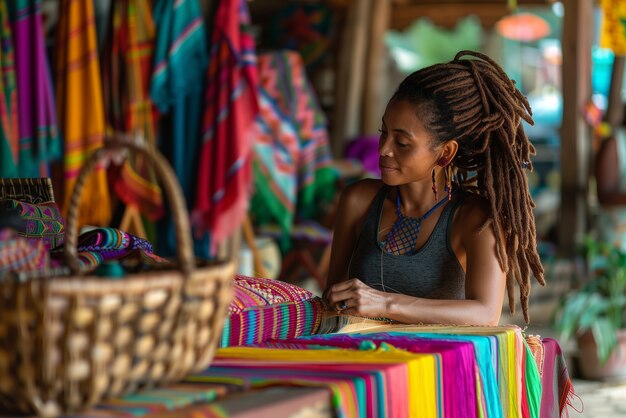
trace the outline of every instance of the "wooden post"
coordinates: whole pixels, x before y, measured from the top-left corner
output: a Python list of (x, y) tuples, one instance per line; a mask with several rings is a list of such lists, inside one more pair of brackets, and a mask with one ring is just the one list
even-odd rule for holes
[(607, 111), (604, 119), (613, 129), (621, 125), (622, 125), (624, 114), (624, 105), (622, 101), (621, 95), (623, 83), (623, 76), (625, 64), (625, 56), (616, 55), (613, 64)]
[(371, 7), (371, 2), (381, 0), (353, 0), (350, 4), (348, 9), (346, 23), (343, 29), (336, 82), (336, 89), (337, 93), (333, 111), (333, 125), (331, 133), (331, 145), (334, 156), (338, 158), (343, 155), (344, 148), (346, 140), (360, 133), (360, 114), (362, 110), (361, 105), (365, 62), (369, 25), (369, 14)]
[(587, 231), (589, 164), (591, 155), (590, 132), (582, 117), (582, 109), (591, 96), (591, 57), (593, 14), (593, 0), (564, 0), (564, 14), (562, 44), (563, 116), (561, 130), (561, 151), (560, 155), (561, 179), (561, 208), (559, 230), (559, 250), (563, 256), (570, 257), (575, 255), (577, 243)]
[(382, 115), (384, 111), (386, 103), (390, 95), (388, 88), (388, 77), (387, 54), (385, 54), (385, 47), (384, 40), (385, 34), (389, 27), (391, 12), (391, 1), (386, 1), (374, 0), (372, 6), (372, 10), (370, 18), (370, 27), (367, 62), (365, 78), (363, 89), (364, 90), (363, 109), (363, 119), (361, 125), (361, 131), (365, 134), (375, 134), (380, 127)]

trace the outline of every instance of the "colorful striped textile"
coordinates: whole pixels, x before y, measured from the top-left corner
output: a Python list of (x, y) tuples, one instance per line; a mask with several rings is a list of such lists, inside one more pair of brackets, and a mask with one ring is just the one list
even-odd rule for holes
[[(123, 266), (133, 270), (139, 270), (146, 266), (156, 267), (163, 266), (172, 266), (169, 261), (154, 254), (152, 246), (148, 241), (115, 228), (97, 228), (83, 233), (78, 237), (77, 254), (79, 262), (85, 271), (93, 271), (104, 262), (114, 260), (120, 260)], [(57, 247), (52, 253), (54, 260), (64, 261), (64, 254), (63, 247)]]
[(295, 301), (251, 308), (230, 314), (226, 319), (223, 327), (219, 347), (246, 346), (260, 344), (271, 339), (288, 339), (315, 334), (319, 331), (325, 314), (324, 304), (320, 298), (316, 297), (307, 300)]
[(218, 384), (205, 384), (201, 385), (182, 382), (169, 385), (167, 387), (143, 390), (138, 393), (120, 398), (109, 399), (90, 410), (70, 416), (73, 418), (88, 418), (107, 417), (130, 418), (146, 416), (158, 416), (158, 414), (176, 410), (198, 403), (210, 402), (225, 395), (230, 392), (240, 390), (236, 387)]
[(567, 410), (575, 396), (574, 390), (563, 354), (557, 340), (550, 338), (543, 338), (542, 343), (545, 351), (542, 372), (542, 385), (543, 389), (541, 403), (540, 418), (558, 418), (567, 414)]
[(16, 234), (11, 228), (0, 229), (0, 280), (7, 273), (11, 271), (16, 272), (32, 271), (39, 272), (45, 271), (49, 266), (49, 254), (42, 240), (36, 241), (30, 241)]
[[(104, 95), (108, 122), (114, 131), (136, 136), (151, 146), (156, 146), (156, 111), (149, 96), (149, 88), (152, 66), (155, 37), (155, 27), (151, 10), (151, 2), (147, 0), (120, 0), (112, 3), (110, 28), (102, 55)], [(153, 221), (163, 215), (163, 199), (152, 168), (143, 159), (143, 155), (131, 154), (121, 168), (113, 186), (118, 196), (128, 205), (138, 207), (140, 212)]]
[[(482, 327), (472, 326), (419, 326), (396, 324), (372, 326), (362, 332), (367, 334), (385, 332), (408, 332), (424, 338), (450, 339), (487, 338), (490, 342), (494, 354), (492, 367), (496, 374), (495, 379), (498, 383), (499, 393), (503, 416), (508, 417), (538, 417), (541, 398), (541, 387), (538, 367), (519, 327), (515, 326)], [(483, 366), (482, 370), (488, 373), (488, 368)], [(477, 359), (479, 366), (482, 359)]]
[[(72, 417), (145, 417), (174, 416), (197, 417), (230, 416), (214, 400), (230, 394), (247, 394), (252, 390), (278, 386), (323, 387), (330, 391), (334, 415), (338, 417), (535, 417), (548, 418), (566, 415), (565, 408), (558, 414), (558, 402), (536, 403), (537, 395), (545, 399), (550, 395), (533, 376), (538, 376), (536, 361), (526, 361), (531, 355), (520, 329), (515, 326), (489, 327), (418, 326), (395, 325), (379, 332), (330, 334), (268, 342), (258, 347), (231, 347), (218, 349), (210, 368), (188, 376), (185, 382), (158, 389), (145, 390), (131, 396), (108, 400), (92, 410)], [(557, 387), (570, 379), (557, 378), (567, 374), (557, 341), (544, 338), (543, 387), (564, 393)]]
[(37, 204), (20, 201), (12, 199), (0, 200), (0, 208), (15, 209), (23, 223), (17, 231), (18, 235), (25, 237), (30, 242), (34, 244), (40, 241), (44, 243), (44, 248), (48, 251), (57, 246), (63, 244), (65, 236), (65, 222), (55, 202), (46, 202)]
[(211, 233), (211, 253), (215, 253), (218, 245), (237, 230), (242, 223), (247, 212), (252, 185), (252, 173), (250, 156), (254, 132), (253, 124), (258, 112), (256, 57), (254, 39), (250, 31), (250, 18), (246, 0), (223, 0), (218, 3), (211, 43), (211, 54), (208, 72), (203, 121), (202, 144), (197, 171), (196, 198), (191, 219), (197, 230)]
[(375, 350), (348, 350), (342, 349), (302, 350), (232, 347), (219, 349), (210, 368), (188, 377), (188, 381), (216, 383), (228, 383), (253, 388), (274, 385), (320, 386), (331, 389), (333, 406), (338, 417), (435, 417), (439, 416), (437, 408), (437, 380), (435, 356), (409, 352), (391, 347)]
[[(57, 56), (56, 75), (57, 109), (59, 113), (59, 122), (65, 143), (64, 165), (65, 173), (65, 188), (62, 208), (66, 216), (73, 188), (81, 168), (90, 154), (102, 146), (105, 133), (105, 122), (101, 81), (99, 66), (93, 2), (87, 1), (61, 0), (59, 4), (59, 20), (57, 26), (56, 55)], [(85, 186), (80, 207), (79, 226), (86, 224), (100, 226), (108, 225), (111, 217), (111, 208), (105, 166), (99, 166), (89, 177)]]
[(255, 192), (250, 210), (259, 224), (274, 223), (280, 225), (284, 233), (283, 247), (287, 245), (295, 217), (310, 219), (319, 214), (321, 207), (333, 198), (338, 172), (330, 166), (331, 156), (325, 118), (309, 81), (300, 55), (292, 51), (281, 51), (260, 54), (258, 66), (260, 81), (259, 92), (260, 114), (256, 121), (257, 139), (254, 145), (254, 170)]
[(288, 339), (315, 334), (328, 328), (327, 324), (329, 315), (324, 306), (323, 301), (312, 293), (298, 286), (285, 282), (277, 280), (236, 275), (233, 280), (234, 297), (229, 306), (229, 314), (224, 325), (219, 347), (244, 346), (259, 344), (271, 339)]
[(15, 70), (15, 56), (12, 32), (9, 17), (9, 12), (7, 6), (7, 0), (0, 0), (0, 91), (4, 93), (0, 96), (0, 177), (10, 177), (14, 178), (19, 176), (18, 166), (19, 158), (19, 139), (17, 115), (17, 86)]
[(541, 385), (537, 366), (519, 328), (514, 326), (496, 327), (407, 326), (402, 325), (387, 325), (377, 327), (377, 331), (370, 330), (365, 334), (356, 333), (319, 335), (280, 341), (269, 341), (259, 346), (278, 349), (307, 350), (300, 358), (308, 358), (310, 350), (347, 349), (381, 349), (387, 347), (394, 347), (416, 353), (429, 354), (438, 359), (435, 370), (437, 378), (437, 411), (441, 416), (522, 417), (534, 418), (539, 417), (541, 398)]
[[(187, 202), (191, 205), (195, 199), (194, 195), (197, 178), (197, 170), (202, 110), (203, 85), (208, 63), (208, 50), (206, 32), (199, 0), (155, 0), (153, 14), (156, 30), (156, 35), (150, 91), (150, 95), (159, 112), (169, 114), (161, 119), (162, 123), (159, 133), (159, 148), (169, 159), (175, 171)], [(176, 255), (176, 242), (173, 224), (168, 213), (158, 225), (158, 253), (167, 256)], [(208, 256), (208, 245), (204, 239), (194, 239), (195, 252), (197, 256), (204, 257)]]
[[(19, 177), (48, 177), (48, 162), (61, 155), (61, 146), (54, 103), (54, 97), (49, 65), (46, 51), (41, 4), (42, 0), (12, 0), (8, 2), (14, 46), (15, 72), (17, 83), (17, 104), (13, 95), (13, 75), (9, 69), (3, 81), (8, 89), (4, 94), (7, 106), (2, 111), (3, 118), (10, 120), (15, 117), (15, 106), (17, 106), (17, 113), (19, 137), (19, 147), (17, 163)], [(3, 65), (10, 65), (11, 60), (9, 47), (3, 44), (2, 49), (9, 54)], [(7, 29), (3, 27), (3, 41), (9, 41)], [(15, 134), (13, 122), (6, 127)], [(11, 98), (7, 100), (7, 95)]]
[(233, 299), (229, 305), (229, 314), (238, 313), (246, 310), (286, 303), (303, 301), (312, 299), (316, 296), (311, 292), (298, 286), (283, 281), (264, 278), (251, 277), (242, 275), (236, 275), (233, 279), (233, 285), (234, 295)]
[[(378, 349), (390, 346), (416, 353), (424, 353), (436, 355), (437, 360), (436, 365), (438, 374), (440, 378), (437, 399), (438, 410), (442, 411), (444, 417), (463, 417), (468, 416), (468, 411), (474, 411), (481, 416), (485, 416), (485, 405), (481, 402), (483, 397), (479, 396), (484, 380), (476, 366), (476, 360), (478, 356), (471, 341), (457, 341), (423, 338), (410, 334), (396, 334), (382, 333), (370, 335), (340, 335), (331, 337), (327, 335), (321, 336), (305, 337), (301, 340), (269, 342), (263, 346), (267, 347), (302, 348), (324, 348), (333, 347), (349, 349)], [(496, 404), (496, 408), (490, 408), (488, 416), (502, 416), (502, 414), (492, 414), (498, 409), (499, 397), (489, 400)]]

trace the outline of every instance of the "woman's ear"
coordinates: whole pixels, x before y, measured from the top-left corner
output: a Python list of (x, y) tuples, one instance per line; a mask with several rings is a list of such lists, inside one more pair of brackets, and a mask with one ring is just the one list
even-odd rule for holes
[(441, 155), (437, 163), (437, 164), (441, 166), (445, 166), (449, 164), (454, 158), (458, 150), (459, 146), (457, 140), (452, 140), (443, 145), (441, 151)]

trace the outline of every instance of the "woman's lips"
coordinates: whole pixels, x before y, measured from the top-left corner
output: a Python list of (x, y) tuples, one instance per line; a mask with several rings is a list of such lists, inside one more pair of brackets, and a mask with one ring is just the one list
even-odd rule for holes
[(388, 173), (392, 172), (397, 171), (397, 168), (389, 166), (384, 166), (386, 165), (379, 164), (380, 171), (383, 172)]

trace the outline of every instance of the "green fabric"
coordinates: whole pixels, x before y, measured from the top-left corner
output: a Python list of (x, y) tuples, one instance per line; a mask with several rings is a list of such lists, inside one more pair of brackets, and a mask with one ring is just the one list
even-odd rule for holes
[(539, 418), (540, 407), (542, 394), (542, 384), (537, 365), (534, 359), (533, 354), (528, 344), (524, 340), (524, 346), (526, 353), (526, 363), (524, 368), (526, 375), (525, 374), (526, 384), (526, 393), (528, 401), (529, 410), (532, 418)]
[(335, 195), (336, 189), (336, 185), (338, 178), (338, 171), (333, 167), (326, 167), (318, 169), (315, 173), (315, 179), (314, 183), (300, 190), (298, 197), (298, 202), (297, 215), (305, 219), (316, 219), (323, 214), (323, 210), (327, 205), (331, 203)]

